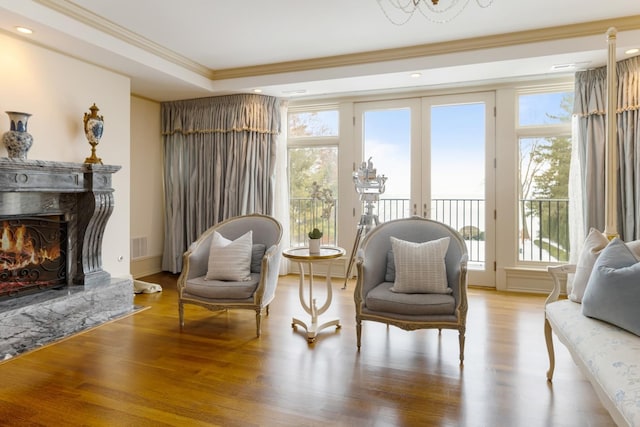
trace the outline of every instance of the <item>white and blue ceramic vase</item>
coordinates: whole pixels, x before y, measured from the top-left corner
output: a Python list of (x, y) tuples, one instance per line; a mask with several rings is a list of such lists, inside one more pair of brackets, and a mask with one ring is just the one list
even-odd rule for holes
[(99, 108), (94, 103), (90, 108), (90, 113), (85, 113), (83, 119), (85, 135), (92, 148), (91, 151), (91, 156), (85, 159), (85, 163), (102, 164), (102, 160), (96, 156), (96, 147), (99, 143), (103, 133), (103, 117), (98, 115)]
[(27, 132), (27, 122), (31, 114), (22, 112), (6, 111), (10, 119), (10, 130), (4, 133), (2, 139), (8, 153), (8, 158), (26, 159), (28, 150), (31, 148), (33, 141), (32, 135)]

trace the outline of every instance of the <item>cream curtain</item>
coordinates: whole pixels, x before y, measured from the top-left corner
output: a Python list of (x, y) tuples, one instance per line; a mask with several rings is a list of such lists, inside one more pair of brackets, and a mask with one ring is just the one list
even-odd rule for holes
[[(580, 164), (582, 175), (582, 194), (584, 201), (582, 208), (584, 229), (585, 234), (591, 226), (603, 231), (605, 227), (605, 139), (606, 131), (605, 124), (607, 92), (606, 67), (576, 73), (574, 111), (578, 119), (577, 133)], [(618, 159), (617, 179), (618, 183), (617, 211), (620, 237), (624, 240), (633, 240), (640, 239), (640, 149), (640, 117), (638, 112), (640, 108), (640, 56), (617, 62), (617, 105), (616, 112)]]
[(167, 102), (161, 104), (161, 119), (164, 150), (165, 220), (165, 239), (162, 266), (164, 271), (179, 272), (182, 268), (182, 254), (206, 229), (227, 218), (251, 213), (274, 214), (276, 151), (277, 138), (280, 131), (280, 102), (277, 98), (259, 95), (230, 95), (226, 96)]
[[(279, 220), (283, 228), (283, 235), (281, 241), (284, 249), (289, 245), (290, 239), (290, 207), (289, 194), (288, 171), (288, 149), (287, 145), (288, 123), (288, 103), (285, 101), (281, 101), (281, 132), (278, 137), (277, 148), (276, 173), (275, 218)], [(289, 260), (281, 256), (280, 275), (285, 275), (289, 273)]]

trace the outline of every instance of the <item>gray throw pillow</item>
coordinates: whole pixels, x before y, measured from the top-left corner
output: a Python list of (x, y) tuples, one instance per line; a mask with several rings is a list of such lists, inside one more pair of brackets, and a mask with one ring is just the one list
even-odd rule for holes
[(395, 268), (394, 255), (392, 250), (389, 250), (387, 254), (387, 262), (385, 276), (385, 282), (394, 282), (395, 280)]
[(627, 245), (622, 240), (615, 238), (605, 247), (597, 259), (588, 282), (582, 302), (582, 313), (587, 316), (605, 321), (640, 336), (640, 264)]
[(261, 269), (262, 257), (263, 259), (266, 249), (266, 245), (257, 243), (259, 244), (253, 244), (252, 247), (251, 261), (250, 270), (253, 273), (260, 273)]

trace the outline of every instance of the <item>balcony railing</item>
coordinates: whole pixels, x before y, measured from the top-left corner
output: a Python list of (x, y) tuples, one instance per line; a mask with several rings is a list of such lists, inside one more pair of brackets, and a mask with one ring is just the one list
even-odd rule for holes
[(321, 245), (337, 245), (337, 230), (336, 223), (339, 204), (336, 199), (335, 206), (331, 210), (329, 218), (323, 218), (322, 214), (324, 206), (323, 202), (316, 199), (308, 198), (290, 198), (290, 241), (292, 246), (306, 246), (308, 243), (308, 234), (313, 228), (317, 228), (323, 232), (323, 236), (321, 240)]
[(569, 259), (570, 246), (569, 241), (569, 199), (522, 199), (520, 203), (519, 252), (519, 260), (524, 261), (565, 262)]
[(469, 261), (479, 263), (485, 263), (485, 203), (484, 199), (432, 199), (431, 204), (431, 213), (430, 218), (444, 223), (456, 230), (461, 234), (467, 246)]
[[(557, 262), (566, 261), (569, 255), (568, 233), (568, 199), (528, 199), (520, 201), (519, 261)], [(461, 234), (466, 243), (470, 262), (485, 263), (485, 199), (432, 199), (430, 218), (446, 223)], [(337, 244), (336, 222), (338, 206), (338, 200), (329, 218), (321, 218), (318, 213), (322, 211), (322, 202), (308, 198), (298, 198), (290, 200), (291, 236), (291, 245), (304, 246), (308, 240), (307, 233), (312, 229), (314, 224), (323, 231), (322, 244)], [(381, 199), (375, 204), (374, 212), (380, 223), (395, 219), (409, 217), (413, 214), (409, 199), (386, 199)]]

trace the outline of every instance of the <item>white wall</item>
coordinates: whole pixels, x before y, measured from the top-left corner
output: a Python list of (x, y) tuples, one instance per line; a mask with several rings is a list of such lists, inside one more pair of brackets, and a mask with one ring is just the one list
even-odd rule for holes
[(163, 172), (163, 158), (160, 116), (160, 103), (133, 96), (131, 100), (131, 162), (133, 166), (131, 173), (131, 239), (146, 238), (147, 244), (147, 253), (141, 256), (131, 260), (131, 273), (136, 278), (161, 271), (161, 262), (164, 240), (164, 223)]
[[(8, 116), (2, 112), (9, 110), (27, 112), (33, 114), (28, 123), (28, 130), (35, 140), (28, 154), (28, 159), (82, 163), (91, 153), (83, 131), (83, 116), (94, 102), (100, 109), (99, 114), (104, 116), (104, 131), (102, 139), (96, 150), (104, 164), (119, 165), (123, 168), (113, 176), (115, 209), (106, 227), (102, 250), (103, 268), (115, 277), (129, 276), (130, 194), (130, 83), (129, 78), (57, 53), (8, 35), (0, 34), (0, 134), (9, 129)], [(5, 147), (0, 143), (0, 156), (8, 156)]]

